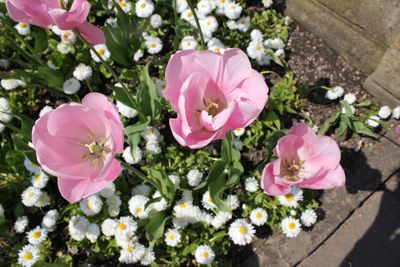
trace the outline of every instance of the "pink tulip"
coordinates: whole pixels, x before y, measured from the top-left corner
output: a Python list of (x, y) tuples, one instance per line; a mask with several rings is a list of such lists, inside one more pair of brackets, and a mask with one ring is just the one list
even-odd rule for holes
[(275, 196), (289, 194), (292, 186), (313, 189), (327, 189), (340, 187), (345, 184), (345, 174), (343, 169), (340, 164), (341, 154), (339, 147), (334, 140), (329, 137), (316, 135), (314, 131), (304, 123), (296, 123), (289, 131), (287, 135), (278, 140), (278, 143), (274, 151), (278, 159), (266, 165), (263, 171), (261, 184), (266, 194)]
[(103, 95), (99, 93), (89, 93), (82, 99), (82, 104), (76, 103), (63, 104), (56, 109), (47, 113), (36, 121), (32, 131), (32, 140), (33, 146), (36, 151), (37, 160), (46, 172), (58, 178), (58, 187), (62, 196), (71, 203), (76, 202), (100, 191), (118, 177), (122, 170), (119, 161), (114, 158), (115, 154), (123, 152), (123, 127), (115, 106)]
[(262, 75), (253, 69), (247, 56), (240, 49), (228, 49), (222, 54), (210, 51), (199, 51), (191, 50), (179, 51), (171, 57), (166, 69), (166, 83), (165, 96), (170, 102), (173, 108), (177, 113), (177, 118), (170, 120), (170, 127), (175, 138), (181, 145), (196, 149), (206, 146), (213, 140), (223, 139), (228, 131), (246, 127), (254, 121), (266, 105), (268, 97), (268, 88)]
[(100, 29), (86, 21), (91, 7), (90, 3), (86, 0), (74, 0), (69, 11), (62, 8), (59, 0), (7, 0), (6, 3), (9, 15), (14, 20), (20, 22), (20, 21), (41, 27), (46, 28), (56, 25), (63, 30), (77, 29), (83, 37), (92, 44), (105, 44), (105, 38), (104, 33)]

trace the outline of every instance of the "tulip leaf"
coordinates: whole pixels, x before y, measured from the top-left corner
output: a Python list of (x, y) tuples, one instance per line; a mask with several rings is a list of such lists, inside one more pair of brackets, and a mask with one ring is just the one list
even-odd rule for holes
[(120, 64), (125, 65), (129, 64), (128, 63), (127, 58), (128, 60), (128, 43), (121, 28), (113, 28), (109, 26), (106, 26), (102, 28), (106, 38), (106, 43), (107, 47), (110, 52), (113, 59)]
[(223, 211), (230, 211), (230, 209), (228, 205), (222, 198), (222, 196), (226, 188), (226, 181), (227, 183), (226, 175), (224, 171), (226, 167), (226, 163), (222, 160), (218, 160), (214, 162), (214, 163), (211, 167), (207, 178), (208, 184), (208, 188), (210, 195), (211, 198), (213, 202), (218, 208), (219, 209)]
[(34, 47), (34, 49), (35, 53), (39, 54), (43, 53), (47, 50), (48, 46), (48, 42), (47, 39), (48, 37), (45, 31), (41, 29), (39, 30), (34, 31), (33, 36), (35, 40)]
[(165, 211), (161, 211), (163, 212), (150, 212), (148, 221), (145, 225), (145, 228), (146, 234), (150, 242), (154, 242), (156, 241), (163, 235), (166, 222), (170, 219), (171, 219), (171, 216), (167, 216)]

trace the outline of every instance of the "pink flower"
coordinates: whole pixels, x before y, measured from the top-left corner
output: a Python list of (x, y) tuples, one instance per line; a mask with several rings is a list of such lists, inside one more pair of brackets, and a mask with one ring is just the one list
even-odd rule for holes
[(118, 177), (122, 170), (119, 161), (114, 158), (115, 154), (123, 152), (123, 127), (115, 106), (103, 95), (99, 93), (89, 93), (82, 99), (82, 104), (76, 103), (63, 104), (56, 109), (47, 113), (36, 121), (32, 131), (32, 141), (38, 161), (45, 171), (58, 178), (58, 185), (61, 195), (71, 203), (76, 202), (100, 191)]
[(69, 11), (62, 8), (59, 0), (7, 0), (6, 3), (9, 15), (14, 20), (19, 22), (20, 21), (41, 27), (46, 28), (56, 25), (63, 30), (70, 30), (76, 28), (87, 41), (93, 44), (105, 44), (105, 38), (104, 33), (100, 29), (86, 21), (91, 7), (90, 3), (86, 0), (74, 0)]
[(278, 159), (266, 165), (263, 171), (261, 185), (266, 194), (275, 196), (289, 194), (292, 186), (313, 189), (327, 189), (340, 187), (345, 184), (345, 174), (340, 164), (341, 155), (339, 147), (334, 140), (329, 137), (316, 135), (314, 131), (304, 123), (296, 123), (289, 131), (287, 135), (278, 140), (278, 143), (274, 151)]
[(262, 75), (253, 69), (247, 56), (240, 49), (228, 49), (222, 54), (210, 51), (187, 50), (178, 52), (171, 57), (166, 70), (166, 83), (165, 96), (170, 102), (177, 115), (177, 119), (170, 119), (170, 127), (175, 138), (181, 145), (197, 149), (205, 146), (213, 140), (223, 139), (228, 131), (246, 127), (254, 121), (266, 105), (268, 97), (268, 88)]

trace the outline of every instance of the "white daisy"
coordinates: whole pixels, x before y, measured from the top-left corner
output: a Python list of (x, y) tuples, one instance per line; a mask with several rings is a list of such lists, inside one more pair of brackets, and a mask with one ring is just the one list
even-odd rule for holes
[(136, 235), (115, 235), (115, 240), (118, 246), (122, 248), (127, 247), (127, 246), (132, 244), (138, 241), (138, 239)]
[(150, 194), (151, 188), (151, 187), (147, 185), (142, 183), (134, 187), (131, 191), (132, 196), (139, 195), (148, 196)]
[(41, 109), (39, 113), (39, 117), (41, 117), (48, 113), (49, 112), (53, 110), (54, 109), (50, 106), (47, 105), (45, 106)]
[(101, 230), (104, 235), (108, 237), (114, 236), (116, 229), (118, 225), (117, 221), (113, 219), (109, 218), (105, 220), (104, 220), (101, 225)]
[(117, 221), (117, 227), (115, 233), (116, 237), (117, 235), (126, 236), (132, 236), (135, 232), (137, 228), (137, 224), (133, 219), (132, 217), (128, 216), (122, 216), (124, 217), (120, 217)]
[(71, 45), (75, 43), (76, 41), (76, 37), (75, 33), (71, 30), (65, 30), (67, 31), (62, 31), (61, 36), (60, 34), (62, 42), (67, 43)]
[(39, 189), (32, 186), (30, 186), (22, 192), (21, 196), (22, 198), (22, 202), (25, 206), (30, 207), (34, 206), (38, 201), (41, 195), (42, 195), (42, 191)]
[(205, 16), (212, 12), (215, 7), (211, 2), (210, 0), (200, 0), (197, 4), (197, 8), (198, 12)]
[(105, 198), (109, 198), (113, 196), (114, 195), (116, 191), (116, 187), (114, 183), (111, 183), (109, 184), (102, 190), (98, 193), (101, 197)]
[(344, 101), (346, 101), (351, 105), (355, 103), (356, 101), (356, 95), (352, 93), (348, 93), (344, 95)]
[(146, 38), (145, 43), (146, 48), (148, 53), (151, 54), (156, 54), (160, 52), (162, 50), (163, 46), (161, 39), (157, 37), (151, 36), (150, 36)]
[(82, 63), (80, 63), (75, 69), (73, 73), (73, 76), (77, 79), (81, 81), (88, 79), (92, 76), (92, 68), (89, 66)]
[(181, 13), (181, 17), (184, 21), (185, 20), (194, 26), (196, 25), (195, 22), (194, 15), (192, 11), (190, 10), (192, 9), (187, 9), (185, 10)]
[[(9, 104), (8, 100), (6, 98), (0, 97), (0, 121), (8, 122), (11, 121), (12, 117), (9, 113), (11, 113), (12, 112), (10, 107)], [(2, 124), (0, 124), (0, 125), (4, 125)]]
[(130, 212), (134, 217), (142, 219), (147, 217), (148, 215), (148, 210), (144, 208), (146, 204), (149, 200), (150, 199), (145, 196), (141, 195), (134, 195), (136, 196), (132, 196), (128, 203)]
[[(181, 13), (186, 10), (188, 9), (188, 4), (186, 0), (177, 0), (176, 3), (177, 4), (176, 9), (177, 13)], [(175, 1), (171, 1), (172, 3)]]
[(37, 165), (33, 163), (27, 158), (25, 158), (24, 161), (24, 165), (27, 170), (32, 173), (37, 173), (41, 171), (41, 168)]
[(266, 39), (264, 43), (266, 47), (277, 50), (278, 49), (283, 49), (285, 45), (282, 39), (278, 38), (275, 38), (271, 39)]
[(153, 14), (150, 18), (150, 25), (154, 28), (156, 29), (162, 26), (162, 17), (158, 14)]
[(25, 36), (30, 34), (31, 33), (30, 26), (29, 24), (22, 22), (20, 22), (15, 25), (15, 28), (19, 34)]
[(251, 40), (262, 42), (263, 40), (263, 35), (261, 31), (257, 29), (253, 29), (255, 30), (252, 30), (250, 34), (251, 38)]
[(242, 32), (247, 32), (250, 27), (250, 21), (249, 17), (244, 17), (240, 18), (237, 22), (237, 29)]
[(136, 15), (141, 18), (145, 18), (150, 17), (154, 10), (154, 5), (152, 1), (150, 0), (139, 0), (136, 4), (135, 9)]
[(135, 52), (134, 57), (134, 61), (136, 61), (136, 62), (140, 60), (143, 56), (144, 55), (143, 50), (139, 49)]
[(103, 204), (102, 200), (101, 199), (98, 195), (92, 195), (85, 199), (80, 202), (80, 208), (84, 214), (88, 216), (92, 216), (99, 213), (101, 211)]
[(285, 50), (280, 48), (281, 49), (277, 49), (274, 53), (276, 57), (281, 57), (281, 58), (285, 57)]
[(268, 7), (272, 6), (273, 2), (272, 0), (262, 0), (262, 3), (265, 8), (270, 8)]
[(236, 30), (238, 29), (238, 25), (236, 21), (234, 20), (229, 20), (226, 24), (228, 28), (228, 29), (232, 30)]
[(157, 128), (153, 127), (147, 127), (147, 128), (141, 135), (145, 140), (146, 142), (151, 141), (156, 141), (161, 140), (161, 136)]
[(49, 179), (49, 177), (42, 171), (38, 173), (33, 175), (31, 181), (33, 186), (36, 188), (42, 189), (43, 188), (46, 186)]
[(189, 171), (187, 175), (188, 184), (193, 187), (195, 187), (199, 185), (202, 180), (203, 173), (201, 172), (197, 169), (193, 169)]
[(370, 116), (367, 121), (368, 125), (372, 128), (376, 128), (377, 127), (380, 125), (380, 118), (378, 116), (372, 115), (374, 116)]
[(128, 264), (132, 264), (137, 262), (141, 260), (141, 259), (145, 254), (146, 250), (144, 246), (138, 243), (131, 243), (125, 246), (124, 246), (120, 253), (119, 261), (122, 263)]
[[(107, 48), (105, 44), (98, 44), (94, 46), (94, 48), (103, 60), (106, 61), (110, 58), (111, 54)], [(91, 50), (90, 52), (92, 59), (96, 62), (101, 62), (100, 58)]]
[(55, 25), (51, 27), (52, 32), (58, 36), (60, 36), (62, 34), (63, 30), (62, 30), (57, 26)]
[[(351, 116), (352, 115), (354, 115), (356, 111), (355, 107), (353, 105), (349, 105), (350, 109)], [(341, 112), (341, 113), (346, 114), (347, 112), (346, 113), (346, 109), (343, 105)]]
[(242, 136), (245, 132), (245, 128), (238, 128), (234, 130), (233, 131), (234, 135), (237, 137), (238, 137)]
[(256, 192), (258, 190), (259, 186), (259, 180), (257, 178), (253, 177), (247, 177), (245, 181), (245, 190), (249, 192)]
[(54, 231), (55, 229), (55, 228), (59, 214), (57, 210), (49, 210), (43, 218), (41, 224), (41, 226), (49, 232)]
[(126, 105), (119, 101), (117, 101), (116, 104), (118, 110), (120, 114), (127, 118), (135, 118), (137, 116), (138, 112), (134, 109)]
[(214, 209), (216, 206), (212, 200), (211, 196), (210, 195), (209, 191), (207, 191), (203, 194), (202, 199), (202, 204), (205, 209), (210, 210)]
[(27, 244), (29, 245), (25, 245), (18, 253), (18, 263), (25, 267), (29, 267), (33, 265), (39, 260), (40, 256), (40, 251), (38, 247), (33, 245)]
[(70, 53), (72, 47), (70, 43), (63, 42), (59, 42), (57, 46), (57, 50), (62, 54), (66, 54)]
[(219, 211), (214, 217), (211, 222), (211, 224), (215, 229), (219, 229), (220, 228), (232, 218), (232, 212), (229, 212)]
[(189, 50), (196, 49), (198, 45), (198, 42), (196, 40), (193, 36), (185, 36), (181, 41), (180, 47), (181, 45), (182, 50)]
[(146, 151), (150, 154), (155, 155), (160, 153), (161, 151), (161, 147), (159, 145), (158, 141), (153, 140), (149, 140), (151, 141), (146, 142), (146, 147), (145, 145)]
[(206, 245), (202, 245), (198, 246), (195, 252), (195, 258), (198, 263), (206, 265), (210, 264), (214, 261), (215, 255), (215, 254), (210, 246)]
[(287, 217), (283, 219), (281, 223), (281, 227), (282, 231), (287, 237), (292, 238), (296, 237), (299, 234), (301, 230), (301, 226), (299, 221), (298, 220), (291, 217)]
[(47, 231), (39, 226), (37, 226), (37, 227), (28, 232), (27, 233), (27, 238), (29, 243), (33, 245), (38, 245), (47, 239)]
[(239, 199), (237, 195), (228, 195), (226, 201), (229, 207), (232, 211), (237, 209), (238, 207), (239, 209), (240, 203)]
[(165, 241), (168, 246), (175, 247), (181, 242), (181, 235), (177, 229), (169, 229), (165, 234)]
[(108, 213), (109, 216), (112, 217), (116, 217), (118, 216), (120, 212), (120, 208), (119, 206), (111, 205), (111, 206), (109, 205), (107, 209)]
[(295, 208), (298, 206), (298, 202), (302, 200), (303, 200), (303, 191), (299, 188), (295, 187), (291, 187), (291, 192), (283, 196), (279, 196), (277, 197), (279, 202), (281, 205), (293, 208)]
[(164, 91), (166, 87), (166, 83), (165, 80), (156, 79), (156, 87), (157, 93), (160, 97), (164, 97)]
[(100, 235), (100, 229), (98, 225), (94, 223), (89, 224), (89, 225), (85, 234), (86, 238), (92, 243), (95, 243)]
[(141, 265), (147, 266), (152, 264), (155, 260), (155, 255), (154, 251), (152, 247), (147, 247), (146, 249), (145, 247), (145, 252), (140, 261), (141, 261)]
[(254, 40), (250, 42), (247, 48), (247, 53), (250, 58), (257, 60), (257, 62), (261, 62), (263, 58), (265, 55), (265, 48), (262, 42), (263, 41), (256, 40)]
[(218, 22), (214, 16), (207, 16), (207, 17), (201, 20), (200, 23), (201, 27), (204, 32), (213, 33), (218, 29)]
[(18, 217), (14, 224), (14, 227), (13, 227), (16, 233), (23, 233), (28, 225), (29, 222), (27, 216), (22, 216)]
[(230, 239), (236, 244), (239, 245), (245, 245), (250, 243), (255, 233), (255, 231), (252, 225), (248, 223), (245, 219), (236, 219), (230, 226), (228, 231)]
[(224, 44), (218, 39), (216, 38), (211, 38), (207, 43), (208, 50), (214, 51), (215, 52), (223, 54), (222, 53), (224, 52), (225, 48)]
[(180, 177), (179, 177), (176, 175), (169, 175), (168, 177), (174, 185), (178, 186), (180, 183), (181, 182)]
[(261, 208), (257, 208), (251, 211), (250, 216), (251, 223), (257, 226), (261, 226), (265, 224), (267, 221), (268, 217), (267, 212), (263, 209)]
[(71, 79), (66, 80), (63, 85), (63, 92), (70, 95), (78, 92), (81, 86), (80, 81), (74, 78), (69, 78)]
[(330, 100), (335, 100), (339, 98), (344, 94), (344, 90), (343, 87), (339, 86), (335, 86), (337, 87), (332, 88), (326, 92), (326, 97)]
[(129, 13), (130, 12), (132, 7), (131, 8), (131, 3), (129, 1), (121, 0), (117, 0), (116, 2), (125, 13)]
[(241, 14), (242, 10), (242, 7), (238, 4), (234, 2), (228, 2), (225, 6), (224, 11), (226, 16), (230, 19), (234, 20), (239, 18)]
[(36, 207), (40, 207), (40, 208), (50, 205), (50, 197), (48, 193), (46, 192), (42, 192), (40, 195), (39, 199), (38, 200), (34, 205)]
[(149, 205), (148, 210), (154, 209), (158, 211), (162, 211), (166, 209), (168, 207), (168, 203), (165, 198), (162, 198), (161, 192), (157, 191), (153, 194), (152, 199), (161, 198), (160, 200)]
[(72, 239), (76, 240), (77, 241), (82, 241), (85, 237), (86, 232), (88, 227), (90, 223), (85, 216), (76, 215), (72, 216), (69, 222), (68, 227), (69, 233)]
[(27, 84), (23, 81), (18, 79), (2, 79), (0, 83), (3, 88), (8, 91), (16, 88), (20, 86), (24, 86)]
[(118, 26), (117, 19), (117, 18), (110, 17), (106, 19), (105, 24), (106, 25), (111, 26), (109, 27), (116, 28)]
[(379, 110), (378, 115), (381, 119), (385, 120), (389, 118), (390, 118), (392, 112), (389, 106), (382, 106)]
[(315, 211), (312, 209), (306, 209), (301, 215), (300, 219), (302, 224), (307, 227), (309, 227), (316, 223), (317, 219), (317, 215)]
[(295, 216), (297, 214), (296, 210), (292, 209), (291, 211), (290, 209), (290, 214), (291, 216)]
[(396, 106), (393, 110), (392, 113), (392, 117), (397, 120), (399, 120), (400, 118), (400, 106)]

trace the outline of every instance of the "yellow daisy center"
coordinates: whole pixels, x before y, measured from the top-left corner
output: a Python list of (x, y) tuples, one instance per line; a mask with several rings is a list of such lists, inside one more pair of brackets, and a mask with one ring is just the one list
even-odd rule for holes
[(27, 251), (29, 252), (25, 252), (23, 258), (26, 260), (32, 260), (33, 256), (31, 252)]
[(92, 209), (91, 204), (88, 202), (86, 202), (86, 208), (90, 210)]
[(19, 25), (21, 28), (25, 28), (29, 25), (23, 22), (20, 22)]
[(105, 50), (101, 48), (97, 50), (98, 54), (102, 56), (105, 54)]
[(261, 213), (259, 212), (257, 212), (255, 216), (257, 219), (261, 219), (263, 217)]
[(156, 44), (155, 43), (151, 43), (150, 46), (151, 48), (155, 48), (156, 46)]
[(140, 207), (136, 209), (136, 211), (139, 215), (142, 211), (142, 208)]
[(247, 228), (243, 226), (240, 226), (239, 228), (239, 232), (242, 234), (246, 234), (247, 232)]
[(175, 235), (174, 234), (170, 234), (168, 238), (171, 240), (174, 240), (175, 239)]
[(288, 225), (288, 227), (290, 230), (294, 230), (296, 228), (296, 224), (294, 222), (290, 222)]
[(146, 7), (146, 3), (142, 3), (140, 6), (140, 8), (144, 9)]
[(119, 223), (118, 228), (118, 229), (123, 230), (124, 230), (128, 227), (123, 223)]
[(126, 7), (126, 2), (125, 1), (121, 1), (120, 3), (119, 1), (119, 5), (121, 8)]
[(184, 202), (179, 205), (181, 208), (186, 208), (187, 206), (188, 205)]
[(203, 257), (207, 259), (209, 256), (209, 255), (208, 251), (204, 251), (202, 254)]
[(132, 252), (134, 250), (134, 246), (128, 246), (127, 249), (128, 252)]
[(36, 174), (35, 176), (34, 174), (34, 179), (35, 181), (39, 181), (41, 176), (41, 174)]
[(294, 195), (291, 193), (285, 195), (285, 199), (290, 202), (294, 200)]
[(32, 236), (32, 237), (36, 239), (40, 238), (41, 234), (39, 231), (37, 231), (33, 233)]

